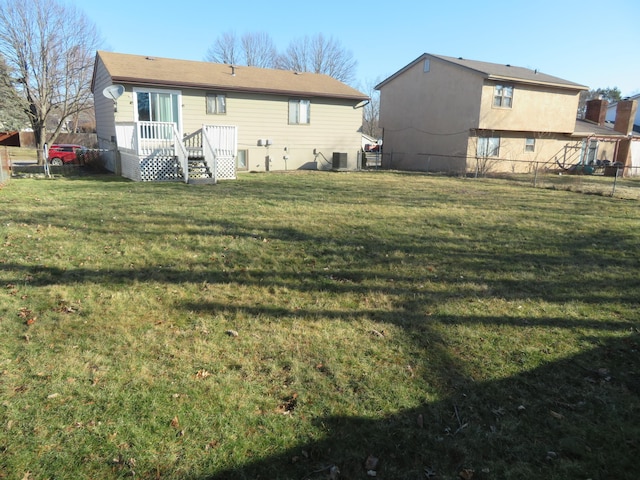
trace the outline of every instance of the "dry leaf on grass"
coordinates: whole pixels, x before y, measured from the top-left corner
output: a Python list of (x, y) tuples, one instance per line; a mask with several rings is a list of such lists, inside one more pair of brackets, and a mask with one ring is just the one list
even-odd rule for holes
[(279, 413), (286, 415), (291, 413), (296, 408), (298, 395), (297, 393), (293, 393), (290, 397), (286, 398), (284, 403), (278, 406), (279, 407), (275, 410)]
[(464, 469), (459, 473), (459, 477), (463, 480), (472, 480), (473, 477), (475, 472), (471, 469)]
[(178, 416), (175, 416), (171, 421), (170, 423), (171, 427), (172, 427), (176, 429), (180, 427), (179, 419)]
[(378, 458), (370, 454), (367, 458), (365, 462), (365, 469), (368, 471), (372, 470), (376, 470), (379, 460)]

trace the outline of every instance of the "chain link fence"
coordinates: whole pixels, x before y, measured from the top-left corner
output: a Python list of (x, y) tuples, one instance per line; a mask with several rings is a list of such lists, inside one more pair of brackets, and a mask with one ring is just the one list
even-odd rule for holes
[[(563, 164), (556, 161), (533, 161), (491, 158), (470, 158), (462, 156), (425, 155), (420, 155), (425, 159), (417, 170), (424, 173), (453, 175), (474, 178), (494, 178), (507, 180), (513, 184), (532, 187), (574, 191), (583, 193), (629, 199), (640, 200), (640, 167), (625, 166), (615, 163), (599, 162), (588, 165)], [(383, 153), (380, 168), (387, 170), (395, 170), (393, 155)], [(457, 170), (447, 171), (442, 167), (444, 159), (444, 164), (457, 165)], [(433, 168), (436, 158), (440, 161), (440, 168)]]

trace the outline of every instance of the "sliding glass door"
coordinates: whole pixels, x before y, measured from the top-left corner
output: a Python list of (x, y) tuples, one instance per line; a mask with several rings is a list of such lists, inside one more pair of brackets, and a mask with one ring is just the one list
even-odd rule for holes
[(175, 123), (179, 134), (181, 135), (180, 108), (180, 91), (154, 90), (134, 89), (135, 106), (134, 104), (136, 121), (167, 122), (171, 122)]

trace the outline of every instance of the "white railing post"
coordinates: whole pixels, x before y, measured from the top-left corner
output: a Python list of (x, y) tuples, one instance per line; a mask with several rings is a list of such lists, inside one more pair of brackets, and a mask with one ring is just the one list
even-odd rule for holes
[(180, 137), (177, 127), (175, 123), (171, 123), (173, 139), (174, 139), (173, 146), (174, 144), (174, 153), (177, 157), (181, 165), (183, 172), (184, 182), (187, 183), (189, 182), (188, 157), (188, 153), (186, 148)]
[(217, 161), (213, 145), (212, 145), (208, 130), (203, 125), (202, 132), (202, 137), (203, 151), (205, 162), (211, 172), (214, 184), (218, 183), (217, 182)]

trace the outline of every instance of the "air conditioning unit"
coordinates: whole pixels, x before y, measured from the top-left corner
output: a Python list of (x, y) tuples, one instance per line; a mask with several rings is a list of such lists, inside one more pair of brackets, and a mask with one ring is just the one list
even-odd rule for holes
[(332, 165), (333, 169), (346, 169), (348, 165), (348, 154), (345, 152), (333, 152), (333, 160)]

